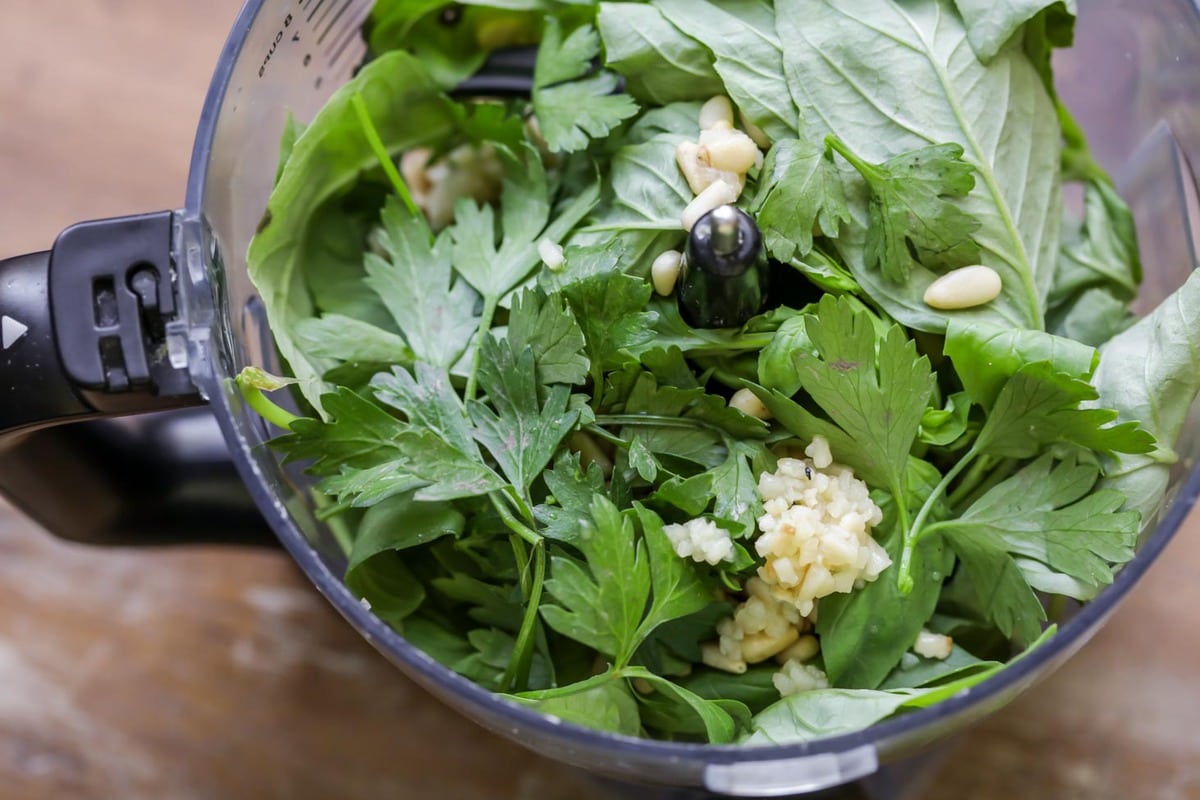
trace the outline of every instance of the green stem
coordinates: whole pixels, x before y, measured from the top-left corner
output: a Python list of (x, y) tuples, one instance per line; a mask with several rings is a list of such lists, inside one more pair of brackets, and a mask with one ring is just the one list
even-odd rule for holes
[(489, 332), (498, 304), (498, 298), (489, 295), (484, 301), (484, 305), (473, 347), (472, 359), (463, 399), (468, 401), (474, 399), (477, 387), (477, 376), (480, 363), (483, 344)]
[(584, 427), (584, 431), (590, 435), (597, 437), (615, 446), (628, 449), (630, 445), (628, 441), (611, 433), (598, 425), (588, 425)]
[(505, 526), (522, 540), (535, 547), (541, 544), (543, 537), (523, 523), (521, 520), (517, 519), (496, 493), (492, 492), (487, 495)]
[(527, 598), (532, 592), (532, 587), (528, 569), (530, 556), (524, 539), (514, 534), (508, 537), (513, 554), (523, 598)]
[(513, 688), (527, 685), (533, 654), (533, 645), (537, 627), (538, 612), (543, 591), (546, 568), (546, 549), (543, 542), (534, 548), (534, 572), (530, 588), (527, 594), (526, 606), (522, 622), (509, 663), (502, 678), (502, 690), (508, 692)]
[(831, 134), (825, 136), (825, 144), (827, 149), (830, 148), (838, 153), (853, 167), (861, 174), (865, 177), (877, 177), (878, 171), (869, 164), (862, 160), (839, 139)]
[[(346, 556), (353, 550), (354, 537), (342, 516), (334, 513), (324, 518), (335, 540)], [(326, 494), (317, 489), (311, 489), (310, 494), (318, 511), (318, 518), (321, 518), (321, 511), (327, 509), (338, 509), (338, 505)]]
[(638, 426), (687, 429), (691, 430), (702, 428), (724, 433), (722, 428), (697, 419), (644, 414), (610, 414), (596, 416), (596, 425)]
[(728, 342), (716, 343), (706, 343), (688, 346), (688, 345), (681, 346), (681, 350), (687, 355), (692, 357), (712, 355), (719, 356), (742, 352), (758, 351), (769, 345), (774, 338), (774, 333), (768, 334), (756, 334), (741, 336)]
[(898, 572), (897, 585), (901, 592), (906, 594), (912, 590), (914, 582), (911, 572), (913, 555), (921, 534), (921, 529), (939, 498), (943, 496), (949, 486), (967, 466), (971, 464), (979, 454), (975, 447), (974, 447), (948, 471), (926, 499), (913, 520), (911, 526), (904, 525), (903, 548)]
[(958, 506), (962, 498), (970, 494), (979, 483), (987, 477), (990, 469), (994, 468), (994, 460), (990, 457), (985, 456), (976, 460), (955, 489), (948, 497), (949, 504), (953, 507)]
[(743, 378), (718, 366), (711, 367), (711, 378), (728, 388), (736, 390), (744, 387), (746, 382)]
[(591, 369), (592, 391), (592, 405), (594, 409), (600, 408), (603, 404), (603, 398), (605, 385), (604, 380), (604, 374), (602, 369), (594, 367)]
[(918, 542), (936, 532), (955, 528), (955, 524), (953, 520), (942, 520), (925, 525), (916, 538)]
[(303, 418), (286, 410), (269, 399), (264, 393), (262, 389), (245, 382), (240, 375), (236, 379), (236, 383), (247, 404), (258, 414), (272, 424), (283, 429), (289, 429), (294, 422)]
[(621, 672), (610, 668), (604, 672), (580, 681), (567, 685), (544, 690), (533, 691), (520, 693), (517, 697), (533, 700), (545, 700), (566, 697), (581, 693), (605, 684), (610, 681), (622, 678)]
[(415, 203), (410, 192), (382, 141), (377, 129), (370, 117), (369, 111), (360, 93), (355, 93), (350, 99), (361, 127), (370, 147), (378, 160), (385, 174), (392, 184), (397, 194), (412, 215), (419, 216), (421, 212)]
[(961, 499), (961, 505), (951, 504), (952, 508), (969, 507), (979, 498), (1011, 475), (1018, 462), (1012, 458), (992, 468), (987, 478), (983, 481), (969, 494)]

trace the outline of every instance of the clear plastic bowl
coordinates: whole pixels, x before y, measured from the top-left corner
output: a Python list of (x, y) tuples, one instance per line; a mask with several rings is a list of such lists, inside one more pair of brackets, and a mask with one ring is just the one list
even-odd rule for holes
[[(1191, 469), (1200, 451), (1195, 409), (1177, 450), (1183, 455), (1172, 479), (1171, 501), (1135, 557), (1099, 597), (1072, 617), (1048, 646), (967, 693), (858, 733), (783, 747), (706, 746), (632, 739), (560, 723), (504, 701), (437, 664), (369, 613), (342, 585), (345, 560), (329, 530), (315, 518), (305, 476), (281, 465), (264, 443), (271, 434), (232, 389), (231, 378), (245, 363), (277, 367), (261, 304), (247, 278), (244, 253), (264, 208), (275, 172), (279, 137), (288, 112), (307, 120), (362, 59), (365, 48), (357, 33), (371, 0), (251, 0), (242, 12), (221, 57), (199, 126), (177, 252), (187, 309), (190, 371), (213, 407), (241, 475), (276, 534), (313, 583), (367, 640), (412, 679), (465, 715), (537, 752), (613, 778), (741, 796), (785, 796), (847, 783), (891, 766), (1002, 706), (1068, 658), (1092, 636), (1171, 539), (1200, 492), (1200, 470)], [(1087, 0), (1081, 7), (1076, 48), (1061, 54), (1056, 64), (1060, 91), (1087, 132), (1099, 161), (1113, 173), (1137, 220), (1146, 275), (1140, 309), (1150, 308), (1183, 281), (1196, 262), (1197, 194), (1190, 163), (1200, 154), (1200, 10), (1189, 0)]]

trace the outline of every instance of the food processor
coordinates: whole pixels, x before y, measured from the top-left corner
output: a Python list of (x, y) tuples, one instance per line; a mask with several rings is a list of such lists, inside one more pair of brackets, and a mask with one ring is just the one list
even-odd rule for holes
[[(183, 209), (80, 224), (65, 231), (50, 251), (0, 261), (0, 491), (56, 535), (97, 543), (194, 540), (259, 541), (268, 527), (310, 579), (356, 630), (407, 675), (452, 707), (490, 729), (541, 753), (618, 781), (656, 785), (661, 796), (783, 797), (856, 784), (869, 794), (890, 794), (918, 767), (909, 758), (1004, 704), (1071, 656), (1097, 630), (1174, 534), (1200, 493), (1199, 443), (1196, 411), (1182, 434), (1167, 507), (1143, 537), (1138, 554), (1099, 597), (1066, 620), (1051, 643), (967, 692), (860, 732), (789, 746), (750, 748), (638, 740), (568, 725), (511, 704), (442, 667), (373, 616), (343, 585), (345, 556), (316, 512), (309, 479), (295, 465), (283, 466), (266, 443), (275, 433), (244, 404), (231, 379), (247, 363), (279, 371), (262, 304), (247, 277), (244, 257), (275, 177), (279, 139), (289, 113), (305, 121), (351, 76), (367, 52), (360, 34), (371, 0), (251, 0), (241, 12), (218, 63), (198, 129)], [(1056, 75), (1060, 92), (1086, 132), (1097, 160), (1112, 172), (1137, 221), (1146, 276), (1138, 308), (1147, 311), (1180, 284), (1195, 264), (1200, 206), (1191, 164), (1200, 154), (1200, 7), (1192, 0), (1086, 0), (1080, 12), (1076, 47), (1057, 56)]]

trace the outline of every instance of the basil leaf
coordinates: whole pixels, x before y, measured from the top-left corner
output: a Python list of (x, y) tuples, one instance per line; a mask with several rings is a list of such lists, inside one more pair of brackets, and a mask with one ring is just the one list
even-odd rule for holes
[(1178, 459), (1172, 447), (1181, 432), (1200, 384), (1200, 274), (1192, 271), (1185, 283), (1145, 318), (1101, 348), (1100, 364), (1091, 380), (1099, 395), (1098, 404), (1115, 409), (1121, 421), (1137, 421), (1154, 436), (1157, 445), (1145, 454), (1121, 454), (1107, 469), (1099, 487), (1118, 489), (1126, 498), (1126, 508), (1140, 512), (1143, 526), (1151, 524), (1156, 518), (1169, 482), (1170, 466)]
[(866, 265), (867, 213), (860, 189), (850, 197), (855, 221), (843, 229), (835, 244), (860, 285), (888, 314), (910, 328), (938, 332), (948, 318), (985, 319), (1001, 325), (1040, 329), (1044, 323), (1046, 298), (1058, 256), (1061, 200), (1060, 133), (1055, 107), (1033, 63), (1020, 49), (1004, 49), (987, 64), (979, 63), (969, 45), (967, 31), (949, 0), (902, 4), (893, 0), (833, 0), (814, 4), (786, 3), (778, 5), (776, 24), (780, 40), (788, 42), (782, 66), (792, 95), (813, 140), (833, 133), (864, 161), (877, 163), (933, 143), (957, 143), (964, 148), (963, 158), (976, 172), (975, 186), (961, 202), (961, 209), (981, 224), (973, 238), (983, 251), (981, 261), (1001, 274), (1004, 289), (1000, 297), (983, 307), (948, 314), (930, 309), (923, 301), (924, 292), (938, 274), (918, 265), (907, 282), (898, 285)]

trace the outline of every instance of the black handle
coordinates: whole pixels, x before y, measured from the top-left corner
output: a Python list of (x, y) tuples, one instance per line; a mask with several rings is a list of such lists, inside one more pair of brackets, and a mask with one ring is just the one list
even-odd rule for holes
[[(179, 311), (174, 254), (174, 217), (168, 212), (75, 224), (60, 235), (52, 250), (0, 261), (0, 492), (51, 532), (68, 539), (99, 544), (155, 544), (202, 541), (268, 542), (265, 526), (230, 463), (216, 423), (206, 409), (191, 409), (204, 401), (188, 377), (185, 327)], [(110, 417), (161, 412), (137, 419), (114, 420)]]
[(0, 261), (0, 432), (27, 430), (52, 422), (83, 418), (93, 415), (96, 410), (83, 403), (62, 367), (51, 317), (49, 294), (50, 251), (46, 251)]
[(763, 247), (761, 232), (751, 217), (733, 205), (723, 205), (700, 217), (689, 234), (678, 280), (676, 295), (682, 316), (691, 326), (699, 328), (739, 327), (763, 309), (768, 290), (769, 266)]

